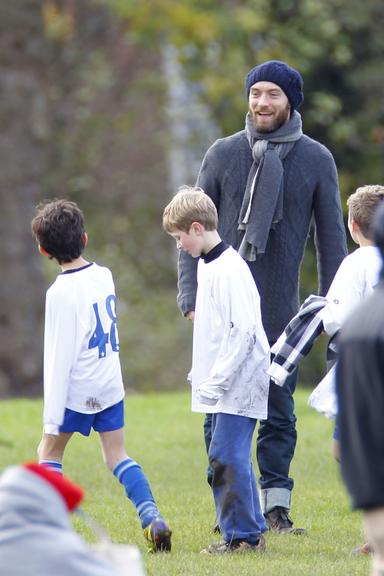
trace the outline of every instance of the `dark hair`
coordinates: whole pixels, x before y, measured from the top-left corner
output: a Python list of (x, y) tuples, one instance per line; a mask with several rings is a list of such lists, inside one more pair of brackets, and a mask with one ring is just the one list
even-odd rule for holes
[(31, 223), (32, 232), (42, 248), (44, 248), (48, 254), (57, 260), (59, 264), (71, 262), (80, 256), (84, 248), (85, 238), (84, 219), (83, 214), (76, 203), (62, 199), (51, 200), (38, 205), (36, 209), (36, 214)]

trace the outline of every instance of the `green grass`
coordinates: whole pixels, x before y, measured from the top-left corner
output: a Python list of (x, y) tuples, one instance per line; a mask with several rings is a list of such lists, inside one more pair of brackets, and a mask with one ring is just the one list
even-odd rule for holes
[[(297, 390), (296, 398), (299, 438), (291, 473), (295, 480), (292, 513), (296, 525), (307, 527), (308, 533), (306, 537), (267, 534), (267, 551), (262, 557), (250, 554), (239, 557), (210, 557), (199, 555), (199, 551), (216, 538), (210, 533), (215, 515), (210, 491), (205, 479), (206, 457), (204, 450), (202, 432), (202, 416), (190, 413), (190, 399), (187, 393), (139, 395), (126, 396), (126, 444), (129, 455), (139, 461), (148, 475), (159, 506), (173, 529), (173, 550), (171, 554), (147, 556), (140, 527), (133, 507), (126, 499), (122, 488), (111, 475), (102, 462), (97, 436), (93, 434), (87, 439), (77, 435), (68, 447), (64, 463), (66, 474), (87, 489), (83, 508), (106, 528), (115, 542), (137, 544), (142, 551), (148, 576), (249, 576), (256, 574), (267, 576), (341, 576), (364, 575), (368, 573), (369, 559), (351, 557), (350, 550), (363, 541), (360, 514), (350, 512), (349, 500), (339, 477), (339, 471), (330, 453), (332, 424), (306, 406), (307, 390)], [(21, 400), (1, 401), (0, 408), (1, 435), (0, 440), (0, 468), (35, 458), (35, 450), (40, 438), (42, 404), (40, 400)], [(74, 519), (75, 528), (89, 541), (94, 541), (93, 535), (80, 520)]]

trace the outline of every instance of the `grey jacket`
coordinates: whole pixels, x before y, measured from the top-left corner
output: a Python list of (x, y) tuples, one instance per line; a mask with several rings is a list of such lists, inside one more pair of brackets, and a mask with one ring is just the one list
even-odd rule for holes
[[(311, 223), (314, 218), (320, 295), (325, 295), (340, 264), (347, 252), (345, 229), (341, 210), (336, 167), (332, 156), (328, 149), (313, 139), (303, 135), (283, 161), (284, 171), (284, 185), (283, 218), (269, 234), (265, 254), (258, 257), (256, 261), (248, 263), (260, 294), (263, 324), (270, 343), (276, 341), (292, 317), (297, 313), (299, 306), (299, 271)], [(207, 151), (200, 170), (197, 183), (213, 200), (218, 210), (219, 218), (219, 234), (225, 242), (238, 249), (242, 233), (238, 231), (238, 219), (249, 171), (253, 161), (249, 144), (244, 130), (230, 136), (216, 141)], [(196, 272), (197, 260), (184, 252), (180, 252), (178, 266), (178, 305), (183, 314), (194, 309), (196, 293)]]
[(96, 559), (88, 546), (73, 529), (65, 503), (54, 487), (38, 476), (19, 466), (7, 468), (2, 475), (0, 481), (0, 576), (118, 576), (113, 568)]

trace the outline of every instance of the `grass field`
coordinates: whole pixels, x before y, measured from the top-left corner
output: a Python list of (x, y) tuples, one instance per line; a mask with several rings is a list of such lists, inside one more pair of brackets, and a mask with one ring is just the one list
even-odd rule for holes
[[(267, 534), (267, 550), (263, 556), (249, 554), (241, 556), (209, 557), (199, 554), (200, 550), (215, 539), (211, 532), (214, 516), (213, 504), (209, 488), (205, 481), (206, 458), (203, 446), (202, 416), (190, 413), (190, 399), (187, 393), (139, 395), (128, 396), (126, 400), (126, 442), (128, 453), (141, 463), (149, 478), (159, 505), (174, 531), (172, 554), (147, 555), (140, 527), (133, 507), (125, 498), (123, 489), (111, 475), (102, 462), (97, 436), (93, 434), (89, 439), (76, 436), (68, 448), (64, 464), (65, 473), (87, 490), (83, 508), (106, 528), (115, 542), (138, 544), (142, 552), (148, 576), (249, 576), (259, 574), (263, 576), (348, 576), (369, 574), (369, 559), (350, 556), (351, 549), (362, 541), (360, 515), (351, 512), (348, 498), (341, 483), (337, 466), (330, 454), (332, 424), (306, 406), (308, 391), (298, 390), (296, 396), (299, 438), (291, 473), (295, 480), (292, 513), (296, 525), (306, 527), (309, 532), (305, 537)], [(25, 399), (5, 401), (0, 402), (0, 468), (35, 458), (35, 450), (40, 438), (42, 401)], [(94, 541), (93, 535), (81, 521), (76, 519), (75, 528), (90, 542)]]

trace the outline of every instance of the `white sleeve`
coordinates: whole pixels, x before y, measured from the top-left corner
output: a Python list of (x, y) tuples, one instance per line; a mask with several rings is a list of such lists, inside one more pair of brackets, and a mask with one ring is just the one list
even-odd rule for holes
[(48, 291), (46, 301), (44, 347), (44, 410), (43, 421), (45, 433), (59, 435), (59, 427), (63, 422), (71, 370), (74, 362), (76, 337), (76, 311), (72, 303), (72, 294), (52, 293)]
[(311, 393), (308, 399), (308, 405), (320, 413), (324, 414), (326, 418), (330, 419), (336, 417), (338, 411), (337, 404), (337, 398), (335, 388), (335, 382), (336, 364), (335, 364)]
[(362, 287), (361, 286), (361, 275), (351, 254), (344, 259), (335, 275), (334, 279), (326, 296), (328, 302), (320, 314), (323, 321), (325, 331), (329, 336), (333, 336), (341, 327), (353, 309), (358, 305), (361, 300)]
[(254, 347), (261, 344), (267, 355), (269, 348), (261, 321), (260, 304), (257, 293), (251, 295), (251, 288), (247, 278), (242, 278), (241, 273), (237, 275), (230, 273), (226, 279), (221, 281), (216, 294), (224, 328), (220, 347), (209, 377), (198, 385), (197, 393), (201, 402), (207, 404), (215, 404), (230, 386), (234, 375), (240, 368)]

